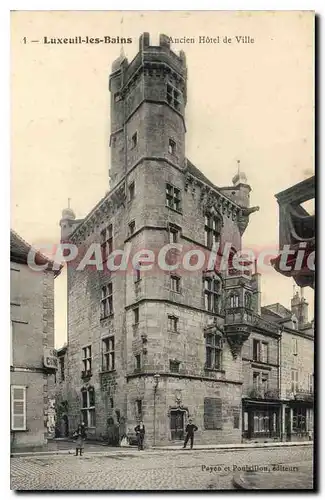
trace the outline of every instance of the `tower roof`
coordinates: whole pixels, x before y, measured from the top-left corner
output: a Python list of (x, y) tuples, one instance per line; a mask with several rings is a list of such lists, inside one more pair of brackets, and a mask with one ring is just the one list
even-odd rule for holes
[(248, 184), (246, 175), (240, 168), (240, 160), (237, 160), (238, 169), (236, 174), (235, 175), (232, 180), (234, 186), (236, 186), (240, 184)]

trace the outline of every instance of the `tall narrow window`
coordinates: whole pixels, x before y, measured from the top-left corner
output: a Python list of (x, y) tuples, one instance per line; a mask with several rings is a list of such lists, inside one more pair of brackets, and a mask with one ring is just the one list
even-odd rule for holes
[(220, 218), (209, 214), (206, 214), (205, 219), (205, 245), (210, 249), (220, 241), (222, 222)]
[(135, 370), (137, 371), (141, 370), (141, 355), (139, 354), (135, 356)]
[(169, 231), (169, 240), (170, 244), (177, 243), (178, 241), (178, 230), (175, 228), (170, 228)]
[(261, 342), (260, 347), (260, 361), (264, 363), (268, 363), (268, 357), (269, 351), (268, 347), (269, 347), (267, 342)]
[(92, 350), (91, 345), (90, 345), (83, 348), (82, 349), (82, 361), (83, 369), (82, 367), (83, 375), (91, 375), (92, 363)]
[(171, 281), (171, 290), (175, 292), (180, 293), (180, 277), (178, 276), (172, 275), (170, 279)]
[(60, 356), (62, 357), (59, 357), (60, 377), (60, 380), (63, 381), (65, 380), (65, 360), (64, 356)]
[(248, 292), (246, 292), (245, 295), (245, 308), (250, 309), (252, 308), (252, 295)]
[(135, 230), (135, 221), (131, 221), (128, 226), (129, 228), (129, 234), (130, 236), (134, 234)]
[(135, 196), (135, 184), (134, 180), (131, 184), (130, 182), (129, 189), (129, 200), (133, 200)]
[(169, 139), (168, 150), (169, 154), (174, 155), (175, 155), (176, 151), (176, 145), (175, 141), (174, 141), (171, 139)]
[(253, 360), (256, 361), (260, 361), (260, 356), (261, 344), (259, 340), (255, 339), (253, 339)]
[(26, 430), (26, 386), (11, 386), (11, 430), (16, 431), (22, 430)]
[(110, 336), (103, 339), (102, 342), (103, 364), (102, 369), (104, 371), (111, 371), (115, 370), (115, 338), (114, 336)]
[(298, 370), (292, 369), (291, 372), (291, 390), (294, 394), (295, 393), (298, 391)]
[(168, 330), (171, 332), (178, 332), (178, 320), (180, 319), (174, 316), (170, 315), (168, 317)]
[(82, 405), (81, 410), (82, 420), (87, 428), (95, 428), (95, 393), (92, 387), (88, 389), (84, 389), (81, 391), (82, 395)]
[(133, 308), (134, 320), (134, 325), (137, 325), (139, 322), (139, 309), (138, 307), (134, 309)]
[(220, 278), (214, 277), (216, 278), (204, 278), (204, 289), (205, 309), (216, 314), (220, 313), (221, 299), (221, 294), (222, 284)]
[(101, 309), (101, 319), (102, 319), (112, 314), (113, 314), (113, 290), (112, 283), (108, 283), (106, 286), (102, 287)]
[(292, 354), (295, 356), (297, 356), (298, 352), (298, 340), (295, 338), (293, 338), (292, 341)]
[(138, 418), (142, 418), (142, 401), (143, 400), (139, 399), (137, 400), (136, 401), (136, 414)]
[(113, 227), (114, 226), (110, 225), (108, 227), (101, 231), (101, 251), (102, 255), (103, 263), (107, 261), (108, 256), (112, 253), (113, 249)]
[(173, 209), (173, 210), (180, 211), (181, 209), (181, 193), (179, 189), (170, 184), (166, 184), (166, 206)]
[(234, 292), (230, 294), (229, 299), (229, 307), (232, 308), (238, 308), (239, 306), (239, 294)]
[(131, 149), (135, 148), (137, 145), (138, 141), (138, 137), (137, 132), (133, 134), (131, 140)]
[(217, 333), (206, 334), (206, 368), (210, 369), (221, 370), (222, 366), (222, 340), (221, 336)]

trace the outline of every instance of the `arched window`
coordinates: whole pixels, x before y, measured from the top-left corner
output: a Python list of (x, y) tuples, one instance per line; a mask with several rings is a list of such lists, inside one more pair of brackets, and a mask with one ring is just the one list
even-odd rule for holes
[(245, 294), (244, 305), (245, 303), (245, 308), (250, 309), (252, 308), (252, 297), (251, 293), (247, 292)]
[(204, 278), (204, 295), (205, 309), (216, 314), (220, 313), (221, 306), (222, 288), (222, 282), (220, 277), (216, 275), (212, 277), (208, 277)]
[(239, 294), (235, 292), (232, 292), (229, 296), (229, 307), (231, 308), (235, 308), (239, 307)]

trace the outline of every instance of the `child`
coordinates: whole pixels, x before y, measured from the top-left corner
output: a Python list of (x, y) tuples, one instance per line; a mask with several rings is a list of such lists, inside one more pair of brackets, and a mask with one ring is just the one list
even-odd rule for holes
[(78, 456), (78, 451), (80, 451), (80, 456), (82, 456), (82, 454), (84, 446), (84, 441), (86, 438), (85, 425), (82, 421), (82, 424), (79, 424), (77, 429), (74, 434), (74, 437), (77, 438), (76, 445), (76, 456)]

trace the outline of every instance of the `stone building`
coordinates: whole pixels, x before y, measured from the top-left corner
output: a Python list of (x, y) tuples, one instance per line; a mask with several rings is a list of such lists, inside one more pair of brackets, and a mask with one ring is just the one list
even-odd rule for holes
[[(122, 54), (113, 64), (109, 82), (111, 97), (111, 132), (109, 140), (111, 151), (110, 190), (86, 217), (77, 219), (71, 208), (63, 210), (61, 221), (61, 242), (72, 242), (79, 250), (78, 259), (68, 263), (68, 351), (63, 354), (65, 361), (64, 400), (70, 427), (74, 428), (82, 419), (88, 427), (88, 435), (98, 439), (113, 435), (117, 425), (122, 436), (142, 418), (146, 427), (147, 444), (165, 444), (182, 439), (187, 421), (190, 415), (198, 426), (197, 443), (239, 443), (242, 438), (242, 421), (246, 422), (242, 409), (242, 395), (249, 397), (253, 384), (246, 372), (259, 343), (267, 336), (270, 342), (269, 378), (270, 390), (279, 390), (278, 358), (279, 326), (261, 316), (260, 276), (254, 269), (234, 266), (233, 256), (241, 247), (241, 240), (251, 213), (259, 208), (250, 206), (250, 188), (245, 175), (239, 168), (231, 186), (217, 187), (185, 157), (185, 109), (187, 97), (187, 71), (185, 54), (171, 51), (168, 37), (161, 35), (159, 46), (150, 46), (149, 34), (140, 36), (138, 53), (130, 63)], [(102, 271), (90, 263), (83, 267), (84, 258), (94, 254), (95, 244), (101, 247), (104, 262)], [(121, 264), (126, 254), (129, 258), (124, 270), (112, 270), (113, 256)], [(190, 257), (194, 255), (200, 260), (199, 253), (204, 255), (204, 263), (196, 268)], [(164, 248), (170, 248), (161, 265), (156, 265)], [(276, 403), (276, 426), (280, 427), (280, 404)], [(212, 251), (217, 264), (208, 266)], [(226, 266), (220, 266), (221, 254), (226, 257)]]
[(44, 271), (35, 271), (29, 267), (27, 259), (31, 246), (27, 243), (15, 232), (11, 230), (10, 256), (11, 295), (10, 299), (11, 313), (11, 349), (10, 372), (11, 398), (11, 450), (41, 446), (47, 443), (47, 435), (48, 397), (49, 391), (54, 385), (54, 374), (56, 366), (56, 360), (54, 350), (54, 278), (58, 272), (52, 270), (50, 261), (39, 255), (35, 259), (37, 265), (48, 266)]

